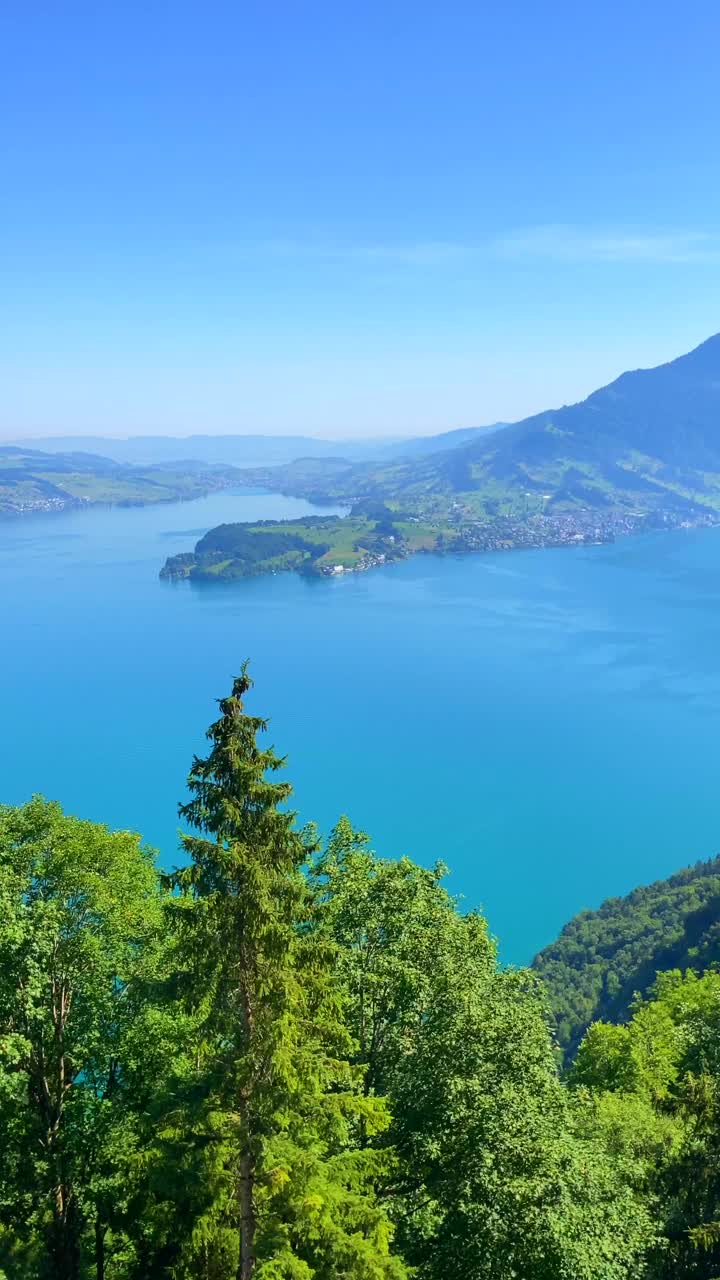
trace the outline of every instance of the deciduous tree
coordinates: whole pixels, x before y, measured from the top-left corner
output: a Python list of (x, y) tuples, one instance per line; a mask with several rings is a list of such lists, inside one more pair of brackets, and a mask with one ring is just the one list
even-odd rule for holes
[[(64, 815), (60, 807), (37, 797), (24, 807), (0, 809), (0, 1182), (7, 1247), (20, 1257), (28, 1241), (38, 1269), (55, 1280), (78, 1280), (88, 1250), (97, 1257), (97, 1275), (102, 1277), (109, 1202), (132, 1152), (132, 1132), (120, 1124), (115, 1100), (121, 1091), (122, 1044), (137, 1010), (136, 996), (151, 939), (157, 936), (161, 918), (161, 902), (152, 852), (142, 846), (137, 836)], [(44, 1242), (44, 1249), (32, 1248), (33, 1229)]]

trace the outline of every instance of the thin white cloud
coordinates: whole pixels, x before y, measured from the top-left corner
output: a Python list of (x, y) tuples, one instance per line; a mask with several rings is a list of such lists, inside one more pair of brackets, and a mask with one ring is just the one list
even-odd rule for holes
[(604, 230), (588, 230), (557, 224), (521, 230), (495, 240), (492, 247), (498, 256), (512, 258), (542, 258), (568, 262), (588, 262), (670, 264), (701, 264), (720, 263), (720, 236), (698, 231), (679, 231), (664, 233), (651, 233)]
[(519, 229), (494, 238), (474, 242), (434, 240), (383, 242), (350, 242), (316, 239), (273, 239), (234, 247), (234, 251), (253, 256), (262, 253), (289, 260), (311, 260), (328, 263), (433, 269), (459, 264), (467, 265), (500, 260), (541, 260), (563, 263), (606, 263), (663, 265), (720, 264), (720, 235), (702, 231), (649, 232), (608, 228), (586, 229), (571, 225), (554, 224)]

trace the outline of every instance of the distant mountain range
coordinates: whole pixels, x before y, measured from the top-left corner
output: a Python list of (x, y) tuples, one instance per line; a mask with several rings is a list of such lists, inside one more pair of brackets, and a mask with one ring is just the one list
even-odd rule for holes
[(142, 436), (120, 439), (98, 436), (69, 436), (14, 440), (9, 443), (22, 449), (58, 454), (91, 453), (120, 463), (143, 466), (192, 460), (196, 462), (247, 467), (285, 464), (300, 458), (341, 458), (351, 462), (413, 457), (461, 446), (497, 430), (503, 423), (487, 427), (463, 428), (437, 435), (404, 439), (329, 441), (306, 436), (219, 435), (193, 435), (185, 437)]
[[(323, 441), (308, 437), (219, 436), (145, 437), (123, 440), (71, 437), (43, 441), (44, 454), (76, 457), (90, 452), (127, 467), (170, 467), (187, 475), (200, 468), (236, 468), (240, 481), (322, 501), (382, 500), (423, 519), (456, 512), (458, 519), (482, 522), (500, 517), (520, 520), (589, 512), (632, 519), (651, 513), (668, 515), (674, 521), (720, 514), (720, 335), (714, 336), (692, 352), (657, 368), (626, 373), (578, 404), (544, 412), (511, 425), (454, 430), (440, 435), (397, 441)], [(52, 483), (51, 466), (42, 466), (46, 482)], [(27, 453), (30, 441), (18, 446)]]

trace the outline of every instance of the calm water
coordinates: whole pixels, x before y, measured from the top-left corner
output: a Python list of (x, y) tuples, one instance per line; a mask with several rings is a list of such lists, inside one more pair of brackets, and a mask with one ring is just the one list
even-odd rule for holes
[(486, 911), (507, 960), (526, 961), (574, 912), (717, 851), (720, 696), (720, 530), (627, 540), (612, 547), (519, 553), (453, 560), (424, 557), (346, 580), (310, 582), (289, 576), (209, 588), (159, 583), (157, 575), (166, 555), (189, 548), (205, 529), (223, 520), (294, 515), (309, 509), (307, 503), (273, 496), (223, 494), (193, 503), (138, 510), (98, 510), (0, 523), (0, 576), (4, 614), (0, 676), (2, 800), (17, 803), (40, 790), (79, 814), (141, 831), (171, 865), (176, 859), (176, 806), (193, 752), (242, 659), (249, 656), (257, 682), (254, 709), (272, 718), (272, 740), (288, 757), (300, 814), (327, 829), (343, 811), (370, 833), (379, 852), (450, 863), (454, 889)]

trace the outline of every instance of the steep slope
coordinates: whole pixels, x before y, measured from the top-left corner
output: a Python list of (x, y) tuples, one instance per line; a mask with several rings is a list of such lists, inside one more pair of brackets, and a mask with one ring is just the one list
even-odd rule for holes
[(595, 1020), (624, 1021), (635, 994), (647, 992), (657, 972), (677, 968), (691, 968), (701, 971), (720, 962), (720, 857), (684, 869), (669, 878), (635, 890), (626, 897), (606, 900), (597, 911), (583, 911), (564, 927), (558, 939), (537, 956), (532, 965), (546, 985), (556, 1022), (559, 1042), (564, 1050), (573, 1053), (589, 1024)]
[(457, 449), (474, 442), (487, 439), (491, 435), (505, 427), (507, 423), (496, 423), (485, 427), (461, 428), (426, 437), (416, 437), (399, 441), (384, 448), (382, 456), (389, 460), (415, 457), (419, 458), (431, 454)]
[(709, 339), (693, 351), (659, 367), (624, 373), (611, 384), (594, 392), (584, 402), (539, 415), (514, 425), (504, 435), (504, 448), (524, 449), (543, 435), (552, 437), (551, 428), (577, 442), (578, 447), (601, 451), (635, 450), (657, 458), (668, 464), (713, 469), (720, 467), (720, 334)]
[(451, 480), (463, 464), (474, 486), (490, 478), (532, 487), (550, 482), (554, 501), (590, 501), (602, 506), (616, 495), (628, 494), (642, 505), (651, 505), (662, 495), (666, 501), (717, 502), (720, 489), (720, 334), (687, 355), (655, 369), (624, 373), (609, 386), (599, 389), (581, 403), (531, 417), (486, 440), (471, 442), (453, 458), (437, 459), (439, 472)]
[[(493, 432), (480, 434), (459, 447), (379, 465), (367, 463), (322, 476), (322, 463), (311, 480), (314, 494), (336, 499), (371, 497), (426, 503), (464, 494), (470, 512), (486, 517), (595, 509), (603, 511), (686, 513), (690, 517), (702, 511), (720, 512), (720, 334), (691, 353), (658, 368), (627, 373), (578, 404), (545, 412)], [(278, 470), (274, 480), (290, 492), (308, 492), (307, 474), (302, 478), (291, 466)]]

